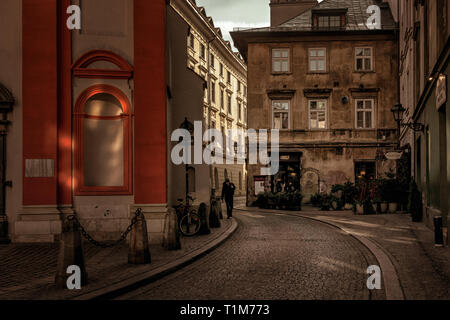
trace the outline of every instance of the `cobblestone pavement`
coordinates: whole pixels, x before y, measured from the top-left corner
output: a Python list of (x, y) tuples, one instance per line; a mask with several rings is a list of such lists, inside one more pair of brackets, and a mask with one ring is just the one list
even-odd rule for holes
[(296, 213), (303, 216), (307, 216), (329, 222), (346, 229), (359, 236), (365, 237), (374, 242), (388, 255), (395, 267), (405, 298), (409, 300), (414, 299), (426, 300), (437, 299), (450, 299), (450, 247), (434, 247), (434, 233), (422, 223), (412, 223), (409, 215), (401, 213), (395, 214), (368, 215), (360, 216), (348, 211), (316, 211), (312, 208), (305, 207), (304, 211)]
[(182, 249), (177, 251), (168, 251), (157, 245), (150, 246), (152, 265), (128, 265), (128, 246), (124, 244), (111, 248), (103, 249), (93, 246), (88, 243), (84, 243), (86, 265), (89, 281), (88, 285), (79, 290), (72, 291), (57, 289), (54, 284), (54, 280), (57, 264), (58, 244), (22, 244), (0, 245), (0, 300), (45, 299), (67, 299), (74, 298), (100, 288), (105, 288), (113, 284), (133, 277), (166, 265), (191, 253), (217, 238), (230, 228), (231, 224), (229, 220), (223, 220), (221, 229), (211, 229), (212, 233), (209, 235), (190, 238), (182, 238)]
[(369, 292), (366, 286), (367, 277), (366, 270), (369, 265), (376, 264), (376, 260), (371, 253), (354, 238), (334, 227), (307, 219), (273, 214), (262, 214), (256, 211), (235, 213), (240, 225), (234, 236), (214, 251), (193, 264), (156, 282), (121, 297), (120, 299), (150, 299), (161, 300), (172, 299), (176, 300), (183, 299), (243, 299), (247, 300), (262, 299), (288, 300), (301, 299), (385, 299), (384, 291), (380, 290)]

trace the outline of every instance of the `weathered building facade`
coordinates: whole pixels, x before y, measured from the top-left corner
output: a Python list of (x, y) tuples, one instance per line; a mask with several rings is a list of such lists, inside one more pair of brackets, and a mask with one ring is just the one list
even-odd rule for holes
[[(141, 207), (146, 215), (151, 242), (161, 240), (163, 221), (168, 202), (166, 108), (166, 3), (162, 0), (99, 0), (95, 1), (61, 0), (36, 1), (32, 0), (5, 0), (0, 3), (0, 38), (6, 41), (0, 52), (0, 81), (14, 95), (15, 103), (9, 119), (12, 124), (8, 127), (6, 180), (11, 180), (4, 200), (6, 216), (0, 219), (9, 221), (8, 236), (13, 242), (51, 242), (59, 239), (62, 223), (67, 214), (77, 213), (83, 225), (98, 240), (115, 240), (127, 227), (136, 209)], [(81, 5), (81, 30), (70, 30), (67, 25), (69, 5)]]
[(424, 213), (425, 223), (429, 226), (433, 226), (433, 217), (442, 215), (444, 227), (448, 227), (450, 190), (450, 104), (447, 98), (449, 94), (448, 87), (449, 63), (450, 5), (447, 0), (425, 1), (401, 0), (392, 2), (398, 6), (400, 33), (400, 63), (399, 67), (401, 95), (400, 101), (405, 111), (403, 119), (403, 124), (414, 123), (418, 130), (414, 131), (409, 126), (402, 126), (401, 143), (403, 148), (411, 150), (412, 173), (423, 195)]
[[(280, 129), (280, 172), (274, 176), (260, 176), (260, 165), (249, 165), (249, 203), (261, 189), (262, 180), (267, 191), (278, 181), (301, 189), (307, 202), (311, 195), (321, 191), (330, 191), (331, 185), (354, 180), (363, 175), (374, 178), (383, 177), (388, 173), (395, 173), (395, 162), (384, 158), (385, 151), (395, 148), (397, 140), (396, 127), (390, 108), (398, 101), (397, 71), (398, 67), (398, 41), (397, 28), (387, 4), (375, 0), (353, 1), (338, 1), (326, 0), (279, 26), (233, 32), (232, 36), (237, 47), (248, 63), (248, 110), (249, 128), (260, 129)], [(367, 8), (374, 4), (381, 7), (381, 29), (371, 31), (366, 25), (368, 17)]]
[[(241, 57), (233, 51), (229, 42), (223, 39), (220, 28), (215, 27), (213, 19), (207, 16), (205, 9), (197, 6), (195, 0), (170, 0), (171, 5), (185, 21), (189, 27), (186, 50), (188, 54), (187, 66), (194, 71), (206, 81), (207, 86), (205, 90), (203, 105), (203, 122), (204, 128), (214, 128), (222, 132), (225, 137), (226, 130), (234, 130), (243, 136), (247, 127), (247, 68)], [(215, 190), (216, 195), (220, 195), (224, 179), (229, 178), (236, 186), (236, 195), (246, 195), (246, 168), (244, 164), (226, 164), (224, 159), (223, 164), (215, 164), (211, 166), (209, 177), (210, 188)], [(236, 135), (233, 139), (237, 143), (238, 139)], [(207, 181), (203, 175), (203, 184)]]

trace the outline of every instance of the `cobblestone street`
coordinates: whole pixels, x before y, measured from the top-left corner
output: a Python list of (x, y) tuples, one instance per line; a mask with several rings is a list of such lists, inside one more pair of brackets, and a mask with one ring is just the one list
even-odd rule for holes
[(304, 218), (257, 212), (257, 209), (248, 212), (240, 211), (235, 213), (240, 225), (236, 233), (220, 247), (197, 262), (163, 279), (121, 297), (123, 299), (277, 299), (385, 299), (384, 290), (369, 292), (366, 286), (367, 275), (366, 270), (369, 265), (377, 264), (375, 257), (353, 237), (331, 226)]

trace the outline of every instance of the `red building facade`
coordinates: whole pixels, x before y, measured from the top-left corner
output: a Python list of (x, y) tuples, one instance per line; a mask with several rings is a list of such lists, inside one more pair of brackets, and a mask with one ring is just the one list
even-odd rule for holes
[(100, 1), (93, 5), (83, 1), (81, 7), (81, 30), (69, 30), (66, 24), (69, 15), (66, 10), (71, 4), (71, 0), (23, 0), (21, 9), (22, 31), (22, 81), (21, 108), (17, 115), (22, 117), (22, 204), (18, 212), (9, 212), (12, 222), (10, 232), (14, 242), (57, 241), (64, 215), (75, 211), (91, 231), (101, 239), (114, 239), (128, 223), (130, 215), (138, 207), (144, 208), (150, 226), (149, 231), (157, 236), (162, 230), (162, 219), (167, 207), (167, 154), (165, 56), (165, 0)]

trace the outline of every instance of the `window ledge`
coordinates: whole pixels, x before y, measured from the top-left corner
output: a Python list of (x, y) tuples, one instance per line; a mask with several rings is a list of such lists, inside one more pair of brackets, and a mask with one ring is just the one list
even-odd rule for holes
[(274, 76), (284, 76), (282, 75), (287, 76), (292, 75), (292, 72), (272, 72), (271, 75)]

